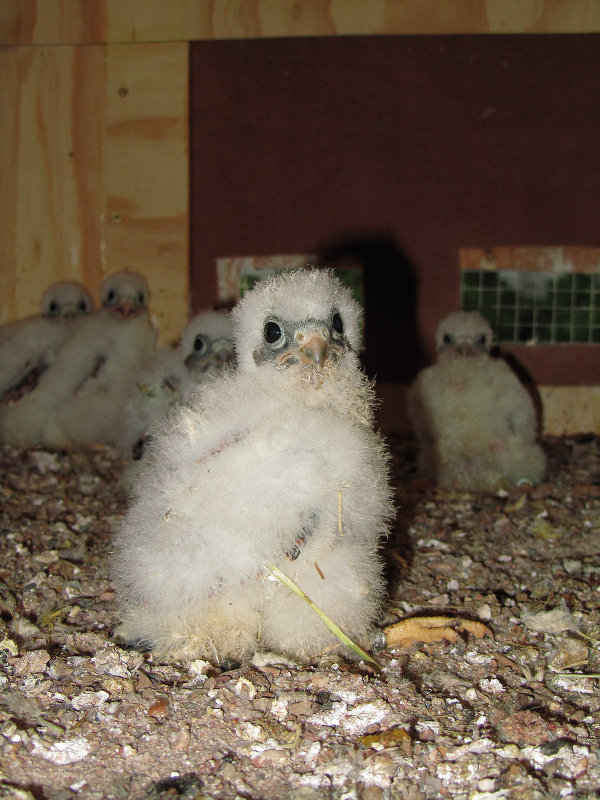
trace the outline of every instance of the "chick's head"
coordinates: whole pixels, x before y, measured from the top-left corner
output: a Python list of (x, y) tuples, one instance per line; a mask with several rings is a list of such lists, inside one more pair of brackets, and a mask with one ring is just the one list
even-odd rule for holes
[(42, 315), (49, 318), (72, 318), (88, 314), (93, 310), (93, 301), (87, 289), (76, 281), (60, 281), (49, 287), (42, 297), (40, 307)]
[(101, 287), (101, 300), (102, 306), (123, 319), (129, 319), (137, 316), (146, 311), (150, 293), (146, 280), (139, 274), (125, 270), (114, 274), (105, 279)]
[(181, 349), (184, 359), (184, 364), (193, 375), (199, 375), (212, 370), (217, 370), (234, 362), (234, 349), (232, 339), (231, 321), (227, 312), (208, 310), (199, 313), (188, 324), (182, 334), (181, 341)]
[(489, 352), (493, 343), (493, 332), (489, 323), (478, 312), (457, 311), (444, 318), (437, 327), (436, 334), (436, 348), (439, 358), (443, 359), (459, 357), (471, 357), (485, 355)]
[(235, 339), (239, 369), (246, 372), (265, 368), (298, 372), (307, 377), (323, 375), (359, 348), (361, 308), (353, 299), (350, 292), (329, 270), (301, 269), (284, 273), (261, 282), (245, 295), (233, 312)]

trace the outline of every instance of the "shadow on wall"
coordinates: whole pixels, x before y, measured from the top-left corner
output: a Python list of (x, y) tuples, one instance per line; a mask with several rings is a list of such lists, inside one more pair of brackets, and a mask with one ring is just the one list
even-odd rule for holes
[(318, 248), (323, 266), (338, 268), (360, 265), (363, 271), (365, 316), (365, 350), (362, 355), (362, 360), (368, 376), (381, 382), (409, 384), (427, 363), (426, 353), (419, 332), (417, 320), (417, 281), (415, 269), (398, 243), (391, 237), (384, 235), (364, 235), (333, 240)]
[(543, 404), (539, 390), (529, 371), (517, 358), (513, 353), (505, 353), (499, 347), (495, 347), (492, 352), (493, 357), (503, 358), (522, 384), (529, 394), (534, 405), (536, 415), (537, 427), (537, 434), (541, 435), (544, 429)]

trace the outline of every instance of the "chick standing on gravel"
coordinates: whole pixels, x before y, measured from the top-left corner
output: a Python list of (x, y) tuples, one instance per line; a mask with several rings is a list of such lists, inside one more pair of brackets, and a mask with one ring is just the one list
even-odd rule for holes
[(457, 487), (469, 490), (496, 490), (504, 484), (537, 483), (542, 479), (545, 469), (545, 455), (536, 440), (536, 415), (531, 397), (504, 360), (490, 356), (493, 335), (490, 325), (478, 313), (459, 311), (451, 314), (440, 323), (436, 331), (437, 363), (422, 370), (411, 387), (408, 397), (408, 410), (419, 445), (418, 463), (422, 473), (442, 487)]
[(372, 390), (358, 364), (360, 310), (347, 289), (328, 271), (300, 270), (261, 282), (241, 300), (233, 312), (238, 369), (201, 386), (191, 408), (181, 408), (149, 446), (149, 467), (135, 486), (135, 501), (116, 535), (112, 570), (123, 621), (118, 634), (127, 641), (152, 647), (158, 654), (219, 661), (250, 655), (259, 647), (300, 658), (309, 658), (338, 641), (304, 601), (270, 577), (265, 565), (274, 563), (350, 636), (367, 642), (383, 591), (378, 547), (392, 513), (384, 447), (372, 427)]

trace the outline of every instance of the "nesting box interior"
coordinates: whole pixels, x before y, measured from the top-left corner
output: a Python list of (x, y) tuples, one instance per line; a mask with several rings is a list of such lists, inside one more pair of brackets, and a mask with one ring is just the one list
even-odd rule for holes
[[(114, 535), (133, 500), (124, 461), (114, 446), (0, 446), (0, 796), (36, 800), (188, 797), (289, 799), (547, 798), (600, 796), (599, 712), (600, 348), (599, 182), (600, 4), (594, 0), (257, 0), (251, 3), (216, 0), (3, 0), (0, 4), (0, 253), (0, 324), (37, 313), (42, 291), (57, 280), (81, 280), (98, 301), (103, 278), (125, 268), (146, 276), (163, 345), (177, 337), (192, 313), (220, 299), (216, 265), (288, 263), (298, 258), (360, 272), (366, 311), (364, 366), (376, 383), (390, 464), (389, 489), (397, 510), (389, 536), (380, 544), (385, 592), (368, 648), (376, 661), (359, 662), (339, 647), (327, 648), (305, 663), (260, 650), (250, 661), (160, 658), (142, 642), (119, 640), (120, 611), (109, 554), (115, 552)], [(538, 391), (547, 469), (539, 485), (516, 481), (488, 491), (442, 486), (418, 473), (418, 457), (404, 412), (406, 385), (434, 358), (433, 333), (438, 319), (459, 306), (483, 312), (495, 326), (503, 350)], [(213, 500), (241, 507), (241, 536), (229, 550), (242, 563), (263, 531), (250, 512), (276, 497), (280, 509), (295, 504), (302, 483), (308, 507), (281, 565), (290, 574), (302, 557), (316, 586), (332, 577), (328, 566), (301, 550), (317, 528), (352, 545), (352, 528), (343, 521), (374, 502), (369, 490), (349, 512), (348, 481), (328, 495), (327, 513), (315, 512), (314, 462), (298, 453), (315, 442), (290, 415), (270, 414), (292, 433), (291, 445), (272, 459), (275, 437), (253, 438), (263, 462), (242, 461), (249, 488), (274, 480), (242, 502), (235, 474), (222, 472)], [(203, 522), (196, 491), (218, 455), (244, 443), (251, 413), (203, 454), (176, 444), (160, 463), (171, 469), (170, 456), (191, 454), (157, 516), (144, 518), (163, 535), (166, 581), (177, 605), (197, 577), (194, 566), (211, 557), (226, 587), (229, 567), (222, 518), (214, 513), (223, 559), (166, 532), (184, 504), (190, 543)], [(355, 455), (348, 446), (332, 448), (318, 468), (344, 471)], [(398, 622), (415, 624), (421, 638), (390, 638)], [(139, 557), (134, 531), (132, 563), (151, 574), (157, 564)], [(192, 411), (176, 441), (195, 437)], [(184, 564), (188, 583), (167, 571)], [(501, 452), (503, 441), (487, 439), (488, 451)], [(361, 408), (355, 426), (370, 425)]]
[[(124, 6), (71, 4), (59, 16), (44, 4), (13, 1), (2, 6), (1, 157), (3, 165), (1, 242), (4, 256), (2, 322), (35, 313), (42, 290), (58, 279), (80, 279), (96, 296), (103, 277), (120, 269), (136, 269), (148, 279), (162, 344), (177, 338), (190, 313), (216, 300), (216, 259), (314, 252), (324, 264), (362, 267), (366, 310), (364, 363), (383, 397), (382, 419), (385, 428), (403, 428), (403, 388), (432, 357), (435, 322), (461, 303), (473, 303), (495, 317), (499, 333), (511, 313), (516, 338), (501, 341), (503, 350), (542, 394), (544, 431), (558, 433), (599, 430), (598, 240), (593, 211), (598, 207), (599, 45), (594, 10), (586, 2), (508, 9), (501, 1), (466, 10), (461, 4), (409, 3), (361, 14), (326, 3), (321, 11), (308, 3), (236, 15), (217, 2), (207, 14), (184, 2), (170, 18), (157, 2)], [(534, 269), (556, 280), (559, 307), (533, 308), (531, 297), (515, 302), (509, 275)], [(485, 253), (532, 252), (499, 265)], [(473, 250), (485, 254), (476, 267), (466, 267), (461, 254)]]

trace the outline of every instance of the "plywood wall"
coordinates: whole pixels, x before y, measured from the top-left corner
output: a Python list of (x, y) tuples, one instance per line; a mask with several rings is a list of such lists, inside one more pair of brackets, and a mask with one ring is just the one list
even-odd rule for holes
[(79, 48), (69, 46), (54, 48), (15, 48), (0, 51), (2, 74), (12, 76), (10, 81), (2, 80), (3, 97), (0, 142), (3, 178), (3, 207), (8, 213), (1, 226), (3, 247), (2, 293), (5, 300), (1, 307), (2, 322), (37, 312), (39, 299), (49, 281), (76, 278), (87, 284), (95, 284), (101, 271), (101, 226), (103, 195), (103, 111), (104, 59), (102, 46)]
[(82, 280), (96, 296), (102, 276), (124, 267), (140, 271), (149, 279), (153, 293), (153, 310), (160, 322), (162, 342), (174, 338), (187, 316), (189, 303), (188, 158), (187, 122), (188, 40), (367, 34), (547, 32), (583, 32), (600, 30), (600, 4), (595, 0), (355, 0), (257, 0), (251, 3), (227, 0), (53, 0), (1, 0), (0, 9), (0, 161), (2, 171), (0, 237), (2, 252), (0, 323), (35, 312), (43, 289), (55, 280), (67, 277)]
[(600, 30), (600, 4), (595, 0), (252, 0), (125, 0), (2, 0), (0, 7), (0, 42), (8, 44), (89, 44), (94, 43), (184, 41), (203, 39), (258, 38), (268, 37), (424, 33), (510, 33), (587, 32)]
[(139, 0), (2, 0), (0, 7), (0, 192), (1, 216), (0, 324), (34, 312), (44, 289), (55, 280), (70, 277), (86, 283), (97, 299), (101, 278), (123, 267), (140, 271), (149, 279), (163, 343), (175, 337), (187, 318), (189, 304), (188, 157), (188, 44), (190, 40), (303, 36), (436, 33), (583, 33), (600, 31), (600, 2), (593, 0), (337, 0)]
[(122, 269), (132, 269), (145, 275), (151, 288), (151, 308), (157, 321), (163, 343), (176, 339), (188, 320), (188, 192), (188, 126), (187, 77), (188, 47), (186, 43), (159, 43), (161, 44), (109, 45), (106, 49), (105, 206), (104, 247), (105, 271), (112, 272)]
[(101, 281), (107, 275), (125, 268), (140, 272), (148, 279), (153, 297), (152, 307), (164, 342), (176, 338), (188, 317), (188, 240), (187, 43), (166, 43), (155, 45), (117, 45), (16, 47), (0, 49), (0, 67), (4, 79), (0, 84), (0, 156), (3, 176), (0, 200), (5, 211), (0, 226), (2, 253), (0, 323), (37, 313), (42, 292), (56, 280), (72, 279), (82, 281), (98, 300)]

